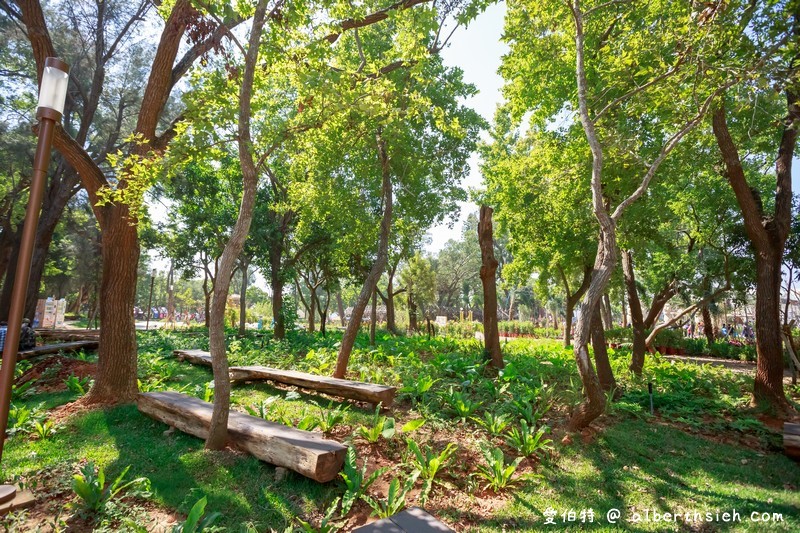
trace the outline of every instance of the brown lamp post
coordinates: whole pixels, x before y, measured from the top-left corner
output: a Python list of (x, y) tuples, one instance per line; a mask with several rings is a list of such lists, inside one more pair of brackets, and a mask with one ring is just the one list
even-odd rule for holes
[[(50, 158), (53, 135), (57, 124), (62, 118), (69, 77), (69, 66), (61, 60), (50, 57), (46, 58), (41, 80), (38, 105), (36, 116), (40, 121), (37, 147), (34, 158), (29, 197), (20, 244), (16, 274), (9, 311), (8, 325), (0, 370), (0, 461), (2, 455), (8, 421), (15, 366), (17, 357), (31, 264), (32, 255)], [(12, 485), (0, 485), (0, 504), (9, 502), (16, 497), (16, 488)]]

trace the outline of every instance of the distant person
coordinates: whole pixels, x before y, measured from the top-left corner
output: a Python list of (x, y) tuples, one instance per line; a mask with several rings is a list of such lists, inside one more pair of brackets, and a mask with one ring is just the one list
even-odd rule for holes
[(7, 322), (3, 321), (4, 322), (0, 322), (0, 351), (2, 351), (4, 347), (6, 335), (7, 333)]
[(723, 324), (721, 331), (721, 336), (723, 337), (727, 337), (728, 335), (728, 331), (727, 324)]

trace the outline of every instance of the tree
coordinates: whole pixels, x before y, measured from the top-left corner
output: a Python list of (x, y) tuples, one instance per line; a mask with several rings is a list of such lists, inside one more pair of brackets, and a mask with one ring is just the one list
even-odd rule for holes
[[(227, 19), (208, 34), (193, 41), (176, 63), (184, 35), (189, 27), (204, 22), (201, 15), (188, 0), (178, 0), (170, 9), (164, 8), (165, 22), (152, 58), (133, 133), (120, 156), (109, 162), (114, 173), (105, 172), (101, 164), (116, 146), (116, 141), (109, 146), (109, 152), (98, 161), (88, 153), (80, 138), (71, 136), (65, 128), (57, 128), (54, 137), (54, 145), (71, 167), (77, 172), (88, 195), (102, 234), (102, 278), (100, 292), (100, 314), (105, 318), (101, 332), (97, 376), (91, 391), (83, 399), (87, 402), (114, 403), (132, 401), (137, 393), (137, 351), (133, 315), (139, 248), (137, 223), (141, 217), (139, 209), (153, 169), (153, 158), (167, 147), (176, 133), (174, 120), (159, 134), (157, 130), (162, 122), (170, 120), (165, 114), (166, 105), (171, 92), (197, 59), (217, 45), (241, 19)], [(19, 1), (19, 19), (25, 25), (40, 76), (46, 56), (59, 56), (54, 46), (39, 0)], [(123, 41), (115, 39), (108, 48), (99, 47), (102, 57), (113, 53), (113, 47)], [(97, 74), (97, 98), (105, 87), (105, 75)], [(87, 130), (94, 121), (88, 121)]]
[(407, 290), (407, 299), (409, 318), (409, 332), (413, 333), (419, 330), (418, 323), (419, 311), (422, 310), (423, 316), (427, 315), (426, 309), (435, 304), (436, 299), (435, 295), (436, 275), (430, 261), (418, 252), (410, 258), (401, 272), (400, 277)]
[[(698, 30), (698, 20), (691, 6), (683, 4), (655, 5), (642, 2), (592, 2), (585, 6), (580, 0), (572, 0), (569, 4), (524, 2), (509, 7), (505, 30), (512, 47), (500, 70), (509, 81), (506, 91), (517, 119), (530, 110), (532, 123), (543, 129), (561, 114), (576, 111), (591, 157), (592, 166), (590, 188), (593, 212), (600, 229), (591, 282), (582, 301), (574, 341), (574, 353), (587, 400), (574, 411), (569, 424), (570, 431), (586, 426), (604, 410), (605, 398), (589, 356), (588, 345), (594, 311), (606, 290), (616, 264), (617, 250), (617, 227), (625, 211), (646, 193), (661, 165), (686, 136), (701, 123), (715, 97), (733, 84), (707, 86), (702, 62), (695, 62), (689, 52), (706, 43), (709, 34)], [(614, 164), (620, 154), (632, 154), (638, 163), (634, 179), (614, 173)]]
[(504, 363), (500, 346), (497, 319), (497, 309), (496, 272), (498, 263), (494, 256), (494, 246), (492, 222), (492, 209), (485, 205), (480, 208), (480, 219), (477, 232), (482, 256), (482, 265), (480, 271), (480, 275), (483, 286), (484, 302), (483, 322), (484, 328), (485, 350), (491, 365), (497, 369), (504, 368)]

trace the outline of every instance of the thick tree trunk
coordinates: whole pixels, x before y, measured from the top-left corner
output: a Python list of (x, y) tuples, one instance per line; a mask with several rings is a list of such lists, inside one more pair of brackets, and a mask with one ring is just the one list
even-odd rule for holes
[(755, 328), (756, 332), (757, 366), (753, 392), (755, 403), (776, 406), (785, 410), (789, 405), (784, 394), (783, 383), (784, 364), (781, 334), (781, 327), (779, 307), (781, 289), (782, 253), (779, 252), (771, 256), (764, 254), (756, 254), (756, 302), (755, 309), (756, 319)]
[(240, 312), (239, 329), (238, 333), (240, 336), (244, 336), (246, 332), (246, 311), (247, 307), (246, 302), (246, 294), (248, 283), (248, 271), (249, 265), (246, 261), (242, 261), (241, 266), (242, 278), (240, 300)]
[(86, 403), (125, 403), (134, 401), (138, 392), (137, 379), (137, 346), (133, 310), (135, 302), (137, 271), (140, 250), (138, 240), (137, 228), (128, 217), (128, 206), (122, 204), (105, 208), (107, 216), (102, 227), (102, 273), (99, 300), (99, 310), (102, 322), (96, 379), (92, 388), (84, 398)]
[(390, 164), (385, 142), (380, 128), (376, 135), (382, 178), (383, 214), (380, 227), (380, 236), (377, 257), (365, 281), (342, 339), (334, 373), (334, 377), (344, 379), (349, 360), (362, 319), (364, 311), (388, 260), (388, 245), (392, 222), (393, 195)]
[[(737, 148), (729, 134), (724, 103), (714, 112), (712, 119), (713, 130), (725, 165), (725, 174), (733, 190), (743, 216), (745, 229), (755, 251), (756, 259), (756, 324), (757, 370), (754, 384), (753, 399), (755, 404), (770, 407), (782, 413), (793, 411), (785, 396), (783, 388), (783, 353), (780, 332), (780, 295), (783, 253), (791, 222), (792, 185), (791, 180), (791, 169), (797, 135), (797, 127), (800, 122), (800, 108), (797, 104), (798, 95), (788, 91), (786, 95), (788, 114), (781, 137), (776, 164), (776, 186), (774, 216), (764, 213), (761, 199), (757, 198), (747, 181)], [(796, 31), (800, 26), (795, 22)]]
[(703, 305), (701, 311), (704, 329), (704, 334), (707, 340), (709, 348), (715, 342), (715, 338), (713, 326), (713, 321), (711, 315), (710, 310), (708, 305)]
[(340, 322), (342, 327), (346, 326), (345, 310), (342, 298), (341, 291), (337, 291), (336, 294), (337, 303), (337, 307), (340, 318)]
[(374, 290), (372, 295), (371, 304), (370, 324), (369, 331), (369, 340), (370, 346), (376, 346), (376, 336), (377, 314), (377, 290)]
[(599, 307), (595, 312), (592, 319), (591, 330), (592, 345), (594, 353), (597, 370), (598, 379), (603, 390), (607, 392), (613, 390), (616, 386), (615, 379), (611, 368), (607, 350), (603, 323), (600, 314)]
[(633, 336), (633, 346), (631, 363), (629, 369), (638, 376), (641, 375), (643, 369), (646, 349), (646, 332), (642, 310), (636, 285), (632, 254), (631, 250), (624, 250), (621, 254), (624, 282), (628, 298)]
[(494, 209), (482, 204), (480, 211), (478, 229), (478, 238), (481, 251), (482, 265), (480, 269), (480, 277), (482, 282), (484, 303), (483, 318), (485, 346), (485, 354), (493, 368), (500, 369), (504, 367), (504, 363), (499, 340), (497, 309), (496, 274), (498, 263), (494, 256), (492, 214)]

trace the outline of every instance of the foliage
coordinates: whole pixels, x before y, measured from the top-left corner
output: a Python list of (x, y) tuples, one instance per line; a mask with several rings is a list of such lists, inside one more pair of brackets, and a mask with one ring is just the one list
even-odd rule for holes
[(87, 512), (94, 514), (102, 513), (108, 503), (123, 491), (129, 489), (133, 489), (132, 493), (141, 495), (149, 491), (150, 483), (147, 478), (141, 477), (125, 482), (124, 479), (131, 467), (130, 465), (124, 468), (120, 474), (106, 486), (104, 468), (96, 467), (94, 463), (90, 461), (83, 465), (78, 474), (73, 475), (72, 487), (74, 492), (80, 499), (78, 507)]
[(357, 434), (371, 444), (377, 443), (382, 436), (385, 439), (392, 439), (395, 435), (396, 431), (394, 418), (385, 416), (380, 414), (381, 406), (377, 405), (370, 427), (360, 426), (357, 431)]
[(205, 509), (207, 505), (207, 497), (204, 496), (193, 505), (185, 521), (181, 524), (174, 525), (172, 529), (172, 533), (199, 533), (208, 529), (216, 521), (220, 518), (221, 514), (216, 512), (205, 514)]
[(458, 448), (454, 443), (449, 443), (440, 453), (436, 454), (430, 446), (424, 445), (423, 449), (411, 438), (406, 439), (408, 449), (410, 452), (407, 457), (407, 461), (411, 466), (413, 471), (418, 471), (420, 476), (423, 480), (423, 486), (420, 496), (420, 501), (421, 505), (425, 505), (437, 474), (440, 470), (448, 465)]
[(385, 500), (377, 500), (367, 495), (363, 495), (362, 498), (373, 510), (373, 514), (381, 518), (386, 518), (402, 511), (406, 504), (406, 497), (413, 487), (421, 472), (415, 470), (409, 476), (402, 485), (397, 477), (393, 478), (389, 486), (387, 496)]
[(366, 463), (358, 470), (356, 451), (355, 447), (350, 446), (347, 451), (343, 471), (339, 473), (345, 483), (346, 489), (345, 493), (342, 497), (342, 504), (341, 515), (347, 515), (355, 502), (359, 500), (366, 492), (371, 485), (389, 468), (384, 467), (374, 470), (371, 474), (367, 475), (367, 467)]
[(502, 450), (496, 447), (492, 448), (488, 444), (484, 444), (481, 449), (486, 464), (478, 464), (476, 475), (486, 482), (484, 489), (490, 489), (497, 492), (514, 484), (524, 479), (530, 478), (530, 476), (519, 476), (515, 479), (512, 479), (517, 468), (524, 458), (520, 457), (507, 464)]
[(552, 440), (543, 437), (549, 430), (549, 426), (542, 426), (537, 430), (533, 427), (529, 427), (526, 420), (520, 420), (520, 429), (514, 427), (510, 429), (506, 438), (506, 443), (518, 452), (524, 457), (529, 457), (534, 455), (540, 451), (547, 451), (552, 449)]
[(88, 376), (81, 378), (78, 377), (73, 374), (68, 377), (64, 382), (67, 386), (68, 390), (80, 396), (86, 394), (91, 386), (92, 379)]

